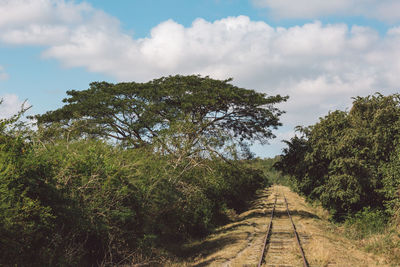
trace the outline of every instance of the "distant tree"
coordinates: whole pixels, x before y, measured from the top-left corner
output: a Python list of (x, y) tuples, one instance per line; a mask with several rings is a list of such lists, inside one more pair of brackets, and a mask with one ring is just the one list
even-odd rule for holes
[[(67, 104), (59, 109), (35, 116), (39, 125), (48, 127), (56, 123), (68, 128), (74, 126), (79, 128), (80, 132), (92, 136), (96, 136), (118, 140), (130, 147), (137, 147), (157, 141), (163, 142), (163, 149), (168, 150), (177, 145), (185, 145), (192, 148), (197, 146), (205, 140), (211, 145), (215, 147), (221, 146), (233, 140), (240, 142), (244, 140), (265, 142), (274, 136), (271, 130), (280, 126), (279, 117), (284, 112), (273, 106), (288, 99), (279, 95), (271, 96), (235, 86), (229, 83), (232, 79), (224, 80), (217, 80), (207, 77), (178, 75), (153, 80), (145, 83), (138, 83), (134, 82), (113, 84), (105, 82), (92, 82), (89, 89), (81, 91), (72, 90), (67, 92), (69, 97), (62, 101)], [(165, 140), (166, 132), (169, 139)], [(179, 144), (173, 144), (177, 139)]]
[(282, 150), (283, 154), (279, 158), (274, 164), (273, 167), (278, 170), (282, 172), (282, 174), (294, 177), (296, 182), (295, 187), (301, 192), (308, 195), (312, 192), (313, 188), (312, 184), (309, 178), (306, 174), (308, 169), (307, 164), (304, 158), (305, 154), (309, 151), (310, 147), (307, 141), (304, 137), (300, 137), (296, 135), (289, 141), (283, 141), (288, 146)]

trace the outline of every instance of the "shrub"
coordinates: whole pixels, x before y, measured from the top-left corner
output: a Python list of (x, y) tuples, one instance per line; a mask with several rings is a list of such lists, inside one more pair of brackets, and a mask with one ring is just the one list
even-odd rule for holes
[[(83, 140), (70, 142), (60, 141), (43, 145), (28, 144), (21, 140), (10, 137), (1, 147), (0, 156), (1, 161), (0, 184), (0, 229), (2, 250), (0, 256), (3, 264), (35, 265), (39, 266), (60, 265), (97, 265), (101, 263), (111, 265), (121, 262), (129, 262), (131, 253), (139, 251), (145, 255), (155, 246), (168, 250), (171, 243), (178, 244), (190, 238), (203, 236), (226, 220), (225, 213), (227, 209), (241, 210), (257, 189), (265, 186), (265, 179), (261, 172), (250, 168), (238, 161), (229, 163), (217, 158), (204, 160), (203, 164), (186, 170), (181, 166), (171, 166), (169, 156), (161, 156), (148, 149), (124, 149), (96, 140)], [(183, 161), (183, 166), (190, 164)]]
[(352, 238), (358, 239), (362, 239), (371, 235), (376, 234), (383, 233), (387, 224), (388, 216), (381, 210), (373, 210), (369, 207), (365, 207), (364, 209), (358, 212), (354, 215), (347, 218), (344, 225), (345, 225), (347, 235)]

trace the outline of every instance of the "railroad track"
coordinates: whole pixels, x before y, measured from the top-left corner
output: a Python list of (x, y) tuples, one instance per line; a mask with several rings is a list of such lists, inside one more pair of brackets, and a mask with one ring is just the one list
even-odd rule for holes
[(305, 257), (297, 231), (289, 210), (287, 199), (283, 193), (275, 195), (273, 207), (271, 213), (270, 220), (264, 240), (263, 245), (262, 252), (259, 260), (258, 267), (265, 266), (277, 266), (281, 267), (300, 266), (309, 267), (308, 263)]

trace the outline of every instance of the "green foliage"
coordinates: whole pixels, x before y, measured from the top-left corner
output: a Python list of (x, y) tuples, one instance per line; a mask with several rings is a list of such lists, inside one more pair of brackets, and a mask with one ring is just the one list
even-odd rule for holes
[[(288, 99), (279, 95), (268, 97), (264, 94), (231, 85), (230, 80), (215, 80), (208, 77), (176, 75), (153, 80), (146, 83), (138, 83), (134, 82), (113, 84), (104, 82), (92, 82), (89, 89), (81, 91), (71, 90), (66, 93), (70, 96), (62, 101), (67, 104), (60, 109), (36, 116), (41, 127), (59, 123), (68, 129), (72, 126), (79, 129), (80, 134), (116, 139), (129, 146), (137, 147), (147, 143), (151, 143), (166, 131), (176, 127), (176, 123), (188, 122), (191, 127), (185, 127), (186, 131), (181, 132), (192, 147), (196, 147), (199, 142), (199, 138), (217, 138), (220, 146), (226, 141), (220, 136), (229, 136), (239, 141), (248, 140), (264, 141), (273, 136), (271, 129), (280, 126), (279, 117), (283, 112), (273, 105)], [(164, 144), (163, 149), (168, 151), (170, 147)]]
[(288, 145), (276, 166), (285, 173), (293, 176), (297, 189), (310, 199), (319, 200), (323, 206), (331, 211), (336, 219), (344, 219), (349, 214), (354, 214), (366, 207), (374, 209), (383, 209), (385, 204), (387, 211), (394, 213), (398, 206), (399, 196), (394, 192), (398, 192), (399, 186), (398, 174), (399, 170), (398, 157), (400, 134), (400, 95), (385, 96), (377, 94), (372, 96), (354, 98), (353, 106), (349, 112), (335, 111), (330, 113), (314, 125), (307, 128), (300, 128), (302, 135), (294, 137), (291, 141), (287, 141)]
[(387, 225), (387, 215), (383, 211), (379, 210), (372, 210), (368, 207), (365, 207), (364, 209), (358, 212), (354, 215), (348, 218), (345, 223), (346, 233), (348, 236), (354, 239), (362, 239), (367, 237), (373, 234), (383, 233)]
[(4, 264), (34, 265), (38, 266), (63, 264), (68, 265), (114, 264), (124, 260), (130, 260), (129, 256), (132, 252), (140, 250), (145, 252), (152, 246), (168, 248), (168, 244), (185, 241), (189, 238), (203, 236), (226, 220), (225, 209), (241, 209), (254, 192), (265, 185), (265, 179), (260, 172), (246, 167), (244, 163), (236, 162), (229, 163), (217, 158), (208, 160), (202, 165), (185, 170), (180, 166), (176, 167), (171, 164), (173, 158), (159, 155), (145, 149), (127, 150), (94, 140), (83, 140), (72, 142), (60, 142), (45, 146), (39, 145), (27, 146), (22, 142), (16, 142), (23, 147), (16, 154), (14, 145), (12, 151), (1, 149), (1, 178), (0, 226), (2, 253), (0, 258)]
[(392, 215), (397, 217), (397, 220), (399, 220), (400, 214), (400, 147), (398, 144), (396, 148), (389, 161), (381, 166), (381, 170), (383, 174), (382, 183), (383, 183), (383, 187), (381, 191), (384, 195), (385, 199), (384, 203), (387, 211)]
[(279, 171), (273, 166), (279, 161), (280, 157), (278, 156), (277, 156), (273, 158), (268, 158), (262, 159), (258, 158), (252, 159), (248, 161), (250, 165), (253, 168), (257, 170), (261, 170), (266, 178), (268, 184), (278, 184), (293, 187), (293, 183), (290, 176), (282, 174), (283, 173)]
[[(71, 92), (71, 102), (51, 115), (59, 118), (45, 125), (40, 123), (37, 131), (23, 131), (17, 117), (2, 121), (0, 125), (0, 238), (0, 265), (41, 266), (82, 266), (131, 264), (136, 254), (151, 256), (153, 249), (168, 250), (191, 238), (203, 236), (228, 219), (228, 213), (232, 210), (241, 211), (255, 191), (266, 186), (267, 182), (262, 172), (250, 166), (247, 161), (243, 161), (237, 147), (244, 144), (241, 138), (254, 139), (272, 137), (269, 127), (279, 126), (278, 117), (282, 113), (271, 105), (285, 99), (278, 96), (269, 98), (250, 90), (233, 87), (225, 81), (217, 81), (206, 78), (176, 76), (138, 85), (97, 83), (92, 85), (91, 91)], [(141, 138), (128, 134), (122, 145), (103, 138), (116, 129), (110, 120), (117, 117), (126, 119), (126, 112), (140, 112), (140, 116), (132, 118), (129, 130), (138, 131)], [(207, 100), (200, 90), (205, 89), (208, 95)], [(161, 96), (157, 91), (160, 87), (166, 95)], [(269, 108), (261, 109), (264, 104), (269, 104)], [(146, 147), (140, 144), (152, 141)], [(221, 88), (213, 91), (218, 83)], [(226, 151), (220, 149), (225, 145)]]

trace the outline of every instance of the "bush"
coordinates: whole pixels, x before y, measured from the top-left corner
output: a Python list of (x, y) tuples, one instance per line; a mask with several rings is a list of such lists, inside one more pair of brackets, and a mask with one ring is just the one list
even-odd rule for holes
[[(111, 265), (121, 262), (129, 262), (131, 253), (139, 251), (143, 254), (151, 251), (151, 247), (159, 247), (168, 250), (171, 243), (178, 244), (190, 238), (203, 236), (225, 221), (227, 209), (241, 210), (257, 189), (265, 186), (265, 179), (261, 172), (247, 167), (245, 163), (237, 162), (228, 163), (220, 159), (205, 160), (203, 164), (186, 170), (180, 166), (171, 166), (169, 156), (161, 156), (148, 149), (125, 149), (94, 140), (85, 140), (69, 142), (59, 141), (44, 146), (29, 144), (11, 137), (1, 146), (0, 199), (0, 221), (1, 245), (4, 249), (0, 253), (2, 263), (9, 265), (13, 264), (42, 266), (57, 265), (97, 265), (101, 263)], [(190, 163), (183, 161), (183, 167)]]
[(324, 207), (331, 211), (335, 220), (343, 221), (347, 214), (354, 214), (366, 207), (376, 210), (383, 210), (392, 215), (396, 213), (399, 208), (399, 175), (400, 105), (400, 95), (396, 94), (387, 96), (378, 93), (371, 96), (354, 98), (353, 105), (350, 111), (334, 111), (322, 118), (315, 124), (306, 128), (299, 127), (301, 137), (296, 136), (287, 142), (288, 148), (284, 149), (277, 167), (284, 173), (292, 176), (298, 190), (312, 200), (319, 200)]
[(0, 120), (0, 248), (0, 264), (28, 266), (82, 266), (131, 264), (135, 257), (148, 257), (156, 250), (164, 251), (191, 238), (203, 236), (227, 220), (227, 211), (240, 211), (258, 188), (266, 186), (266, 180), (263, 174), (239, 160), (238, 145), (246, 157), (251, 155), (245, 141), (265, 141), (273, 137), (271, 130), (281, 125), (279, 118), (282, 112), (273, 105), (285, 101), (287, 97), (265, 95), (229, 84), (230, 79), (221, 81), (195, 76), (178, 76), (155, 79), (148, 83), (123, 83), (115, 85), (104, 82), (92, 83), (90, 89), (83, 91), (69, 91), (70, 98), (63, 100), (66, 104), (63, 108), (36, 117), (38, 122), (36, 131), (29, 129), (17, 121), (25, 109), (9, 120)]
[(378, 234), (383, 233), (386, 227), (388, 220), (387, 214), (381, 210), (373, 210), (369, 207), (365, 207), (364, 209), (356, 213), (355, 215), (348, 217), (345, 222), (345, 226), (347, 235), (352, 238), (357, 239), (362, 239), (374, 234)]

